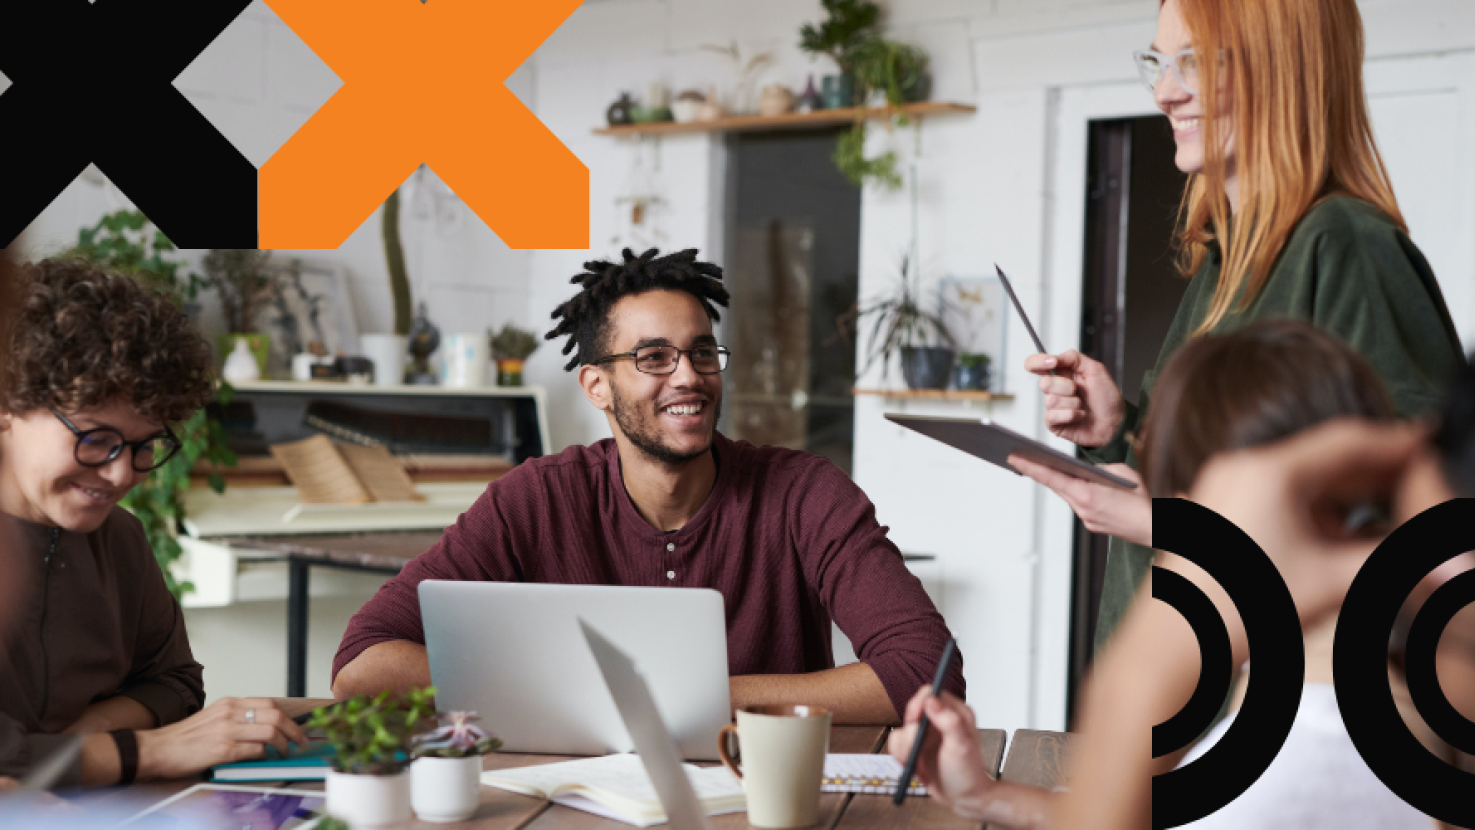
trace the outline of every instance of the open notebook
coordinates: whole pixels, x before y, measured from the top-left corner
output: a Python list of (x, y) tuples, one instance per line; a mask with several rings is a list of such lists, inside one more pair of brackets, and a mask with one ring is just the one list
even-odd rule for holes
[[(642, 827), (663, 823), (668, 819), (639, 755), (631, 754), (614, 755), (505, 770), (482, 772), (482, 784), (537, 797)], [(740, 784), (724, 766), (704, 769), (682, 764), (703, 808), (709, 815), (742, 811), (745, 807), (744, 794)]]

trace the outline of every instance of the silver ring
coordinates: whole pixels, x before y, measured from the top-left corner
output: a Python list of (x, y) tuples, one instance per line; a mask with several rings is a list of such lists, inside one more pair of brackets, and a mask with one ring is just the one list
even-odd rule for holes
[(251, 708), (247, 708), (245, 715), (245, 721), (249, 724), (254, 724), (256, 719), (256, 711)]

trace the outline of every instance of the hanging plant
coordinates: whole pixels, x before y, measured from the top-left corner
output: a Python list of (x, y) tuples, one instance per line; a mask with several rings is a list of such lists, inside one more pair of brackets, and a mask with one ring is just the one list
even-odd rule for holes
[[(208, 483), (213, 491), (223, 493), (227, 484), (217, 469), (236, 466), (237, 456), (228, 446), (227, 437), (221, 423), (202, 408), (186, 419), (177, 432), (182, 442), (181, 450), (163, 466), (149, 474), (145, 480), (130, 491), (119, 504), (139, 519), (170, 591), (178, 600), (194, 588), (193, 583), (176, 581), (170, 566), (184, 554), (178, 540), (186, 514), (184, 497), (190, 485), (190, 472), (201, 459), (212, 465)], [(110, 271), (127, 274), (147, 286), (170, 294), (182, 306), (195, 297), (202, 282), (197, 275), (180, 276), (181, 264), (163, 256), (175, 252), (175, 246), (138, 211), (120, 211), (104, 217), (96, 226), (80, 230), (78, 245), (67, 253), (89, 260)], [(230, 403), (234, 389), (222, 382), (216, 397), (221, 404)]]

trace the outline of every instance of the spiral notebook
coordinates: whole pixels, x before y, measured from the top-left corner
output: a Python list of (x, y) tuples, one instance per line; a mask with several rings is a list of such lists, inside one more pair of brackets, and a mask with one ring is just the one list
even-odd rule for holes
[[(893, 795), (903, 770), (902, 765), (888, 754), (827, 754), (822, 781), (822, 792)], [(914, 796), (926, 796), (927, 790), (914, 778), (908, 789), (908, 794)]]

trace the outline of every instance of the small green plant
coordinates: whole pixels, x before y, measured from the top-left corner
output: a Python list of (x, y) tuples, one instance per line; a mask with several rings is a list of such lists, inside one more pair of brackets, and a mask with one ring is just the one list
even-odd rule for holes
[(400, 193), (396, 188), (383, 205), (381, 231), (389, 277), (394, 310), (394, 335), (408, 336), (412, 326), (413, 306), (410, 282), (408, 277), (400, 232)]
[(501, 331), (493, 334), (489, 329), (489, 343), (494, 360), (525, 360), (539, 347), (539, 340), (535, 334), (507, 323)]
[(860, 187), (869, 179), (893, 191), (901, 186), (902, 180), (897, 170), (897, 157), (895, 151), (889, 151), (870, 159), (864, 154), (867, 131), (864, 122), (860, 122), (839, 137), (832, 159), (838, 168), (852, 184)]
[(880, 19), (881, 10), (878, 4), (864, 0), (821, 0), (828, 17), (818, 25), (807, 23), (800, 28), (800, 48), (807, 53), (828, 56), (833, 59), (843, 74), (852, 75), (855, 67), (855, 53), (859, 45), (874, 34)]
[[(201, 459), (210, 463), (209, 487), (217, 493), (224, 492), (226, 484), (218, 469), (237, 465), (237, 456), (228, 446), (226, 434), (220, 422), (202, 409), (191, 415), (176, 431), (182, 442), (181, 450), (164, 466), (152, 472), (119, 503), (139, 519), (171, 593), (178, 599), (194, 589), (193, 583), (177, 581), (170, 568), (184, 554), (178, 539), (186, 513), (183, 499), (190, 485), (190, 472)], [(138, 211), (119, 211), (102, 218), (96, 226), (80, 231), (78, 245), (67, 254), (84, 258), (112, 271), (128, 274), (146, 286), (169, 294), (181, 305), (195, 297), (202, 283), (195, 274), (181, 275), (181, 264), (164, 256), (176, 251), (175, 246)], [(216, 397), (221, 404), (230, 403), (234, 389), (222, 382)]]
[(435, 722), (434, 687), (426, 687), (398, 695), (385, 691), (376, 696), (362, 695), (315, 710), (306, 725), (307, 729), (320, 729), (336, 751), (331, 765), (337, 772), (352, 774), (391, 775), (401, 773), (412, 760), (410, 754), (412, 738), (422, 731), (427, 722)]
[(211, 249), (202, 262), (203, 277), (197, 280), (198, 285), (215, 291), (219, 298), (229, 334), (252, 334), (256, 332), (255, 319), (257, 313), (272, 302), (278, 289), (278, 276), (271, 264), (271, 252), (253, 249)]
[(497, 751), (502, 745), (502, 741), (475, 725), (480, 719), (475, 711), (453, 711), (439, 716), (439, 725), (434, 729), (416, 736), (413, 740), (413, 758), (427, 757), (454, 758), (485, 755)]
[(987, 368), (991, 363), (991, 359), (989, 355), (982, 353), (963, 353), (957, 356), (957, 365), (970, 368)]

